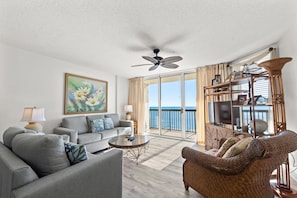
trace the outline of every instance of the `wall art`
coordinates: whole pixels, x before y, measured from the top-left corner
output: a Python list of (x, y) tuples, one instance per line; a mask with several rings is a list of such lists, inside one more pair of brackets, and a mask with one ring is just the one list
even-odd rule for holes
[(92, 113), (96, 113), (107, 112), (108, 90), (108, 82), (106, 81), (95, 79), (77, 75), (66, 73), (65, 76), (65, 85), (64, 108), (64, 114), (75, 114)]

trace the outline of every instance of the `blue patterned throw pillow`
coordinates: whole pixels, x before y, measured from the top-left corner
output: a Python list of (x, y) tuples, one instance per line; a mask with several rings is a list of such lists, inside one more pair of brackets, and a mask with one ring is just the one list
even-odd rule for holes
[(104, 120), (104, 129), (107, 129), (105, 130), (109, 129), (113, 129), (114, 128), (114, 124), (112, 119), (110, 118), (104, 118), (103, 122)]
[(66, 153), (71, 165), (73, 165), (86, 160), (88, 159), (87, 151), (85, 145), (81, 145), (69, 142), (64, 142), (65, 150)]
[(91, 132), (94, 133), (99, 132), (103, 130), (104, 130), (104, 124), (103, 119), (93, 119), (95, 120), (90, 120)]

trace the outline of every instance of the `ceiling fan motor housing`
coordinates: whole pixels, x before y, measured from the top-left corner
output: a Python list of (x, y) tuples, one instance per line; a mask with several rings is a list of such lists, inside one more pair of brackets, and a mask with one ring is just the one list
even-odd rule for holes
[(159, 51), (160, 53), (160, 49), (154, 49), (153, 52), (157, 55), (154, 57), (152, 57), (158, 61), (162, 60), (163, 58), (159, 56), (158, 55)]

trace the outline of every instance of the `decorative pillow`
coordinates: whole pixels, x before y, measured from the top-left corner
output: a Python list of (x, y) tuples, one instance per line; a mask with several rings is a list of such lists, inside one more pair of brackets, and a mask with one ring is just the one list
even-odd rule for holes
[(66, 153), (71, 164), (72, 165), (73, 165), (86, 160), (88, 159), (87, 151), (85, 145), (82, 145), (68, 142), (64, 142), (65, 150)]
[(14, 153), (24, 160), (27, 164), (31, 166), (34, 171), (36, 172), (39, 177), (42, 177), (53, 173), (68, 167), (70, 166), (70, 164), (65, 151), (64, 142), (61, 136), (53, 134), (41, 135), (36, 135), (28, 133), (21, 133), (23, 134), (16, 135), (12, 141), (12, 149)]
[(218, 157), (222, 157), (229, 148), (241, 139), (240, 138), (239, 136), (235, 136), (237, 137), (232, 137), (227, 139), (222, 145), (219, 149), (219, 150), (216, 155)]
[(104, 117), (104, 115), (89, 115), (87, 116), (86, 117), (86, 118), (88, 126), (88, 131), (91, 132), (92, 131), (91, 128), (91, 121), (97, 119), (103, 119)]
[(243, 139), (242, 139), (230, 147), (223, 156), (222, 158), (227, 158), (235, 156), (239, 154), (244, 151), (249, 144), (252, 140), (254, 138), (250, 137), (248, 137)]
[(114, 128), (114, 124), (111, 118), (105, 118), (103, 119), (104, 123), (104, 129), (113, 129)]
[(111, 118), (113, 122), (114, 126), (115, 127), (119, 127), (120, 125), (120, 119), (119, 114), (115, 113), (111, 114), (107, 114), (106, 113), (105, 118)]
[(103, 119), (93, 119), (95, 120), (90, 120), (90, 124), (91, 132), (94, 133), (99, 132), (103, 130), (104, 130), (104, 124)]

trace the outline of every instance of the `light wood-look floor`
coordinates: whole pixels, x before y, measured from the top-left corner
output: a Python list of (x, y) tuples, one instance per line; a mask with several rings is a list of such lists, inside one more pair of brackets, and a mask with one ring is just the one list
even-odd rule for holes
[[(200, 195), (190, 187), (189, 192), (185, 190), (182, 179), (182, 166), (184, 159), (180, 156), (182, 147), (185, 146), (193, 146), (192, 142), (152, 137), (153, 138), (150, 143), (149, 148), (145, 154), (141, 157), (138, 165), (133, 161), (126, 158), (123, 159), (123, 198), (171, 198), (204, 198)], [(160, 171), (155, 167), (156, 163), (163, 167)], [(152, 158), (156, 158), (153, 165), (145, 162), (155, 160)], [(178, 156), (172, 159), (171, 155), (177, 155), (178, 152)], [(171, 160), (170, 164), (167, 160)]]

